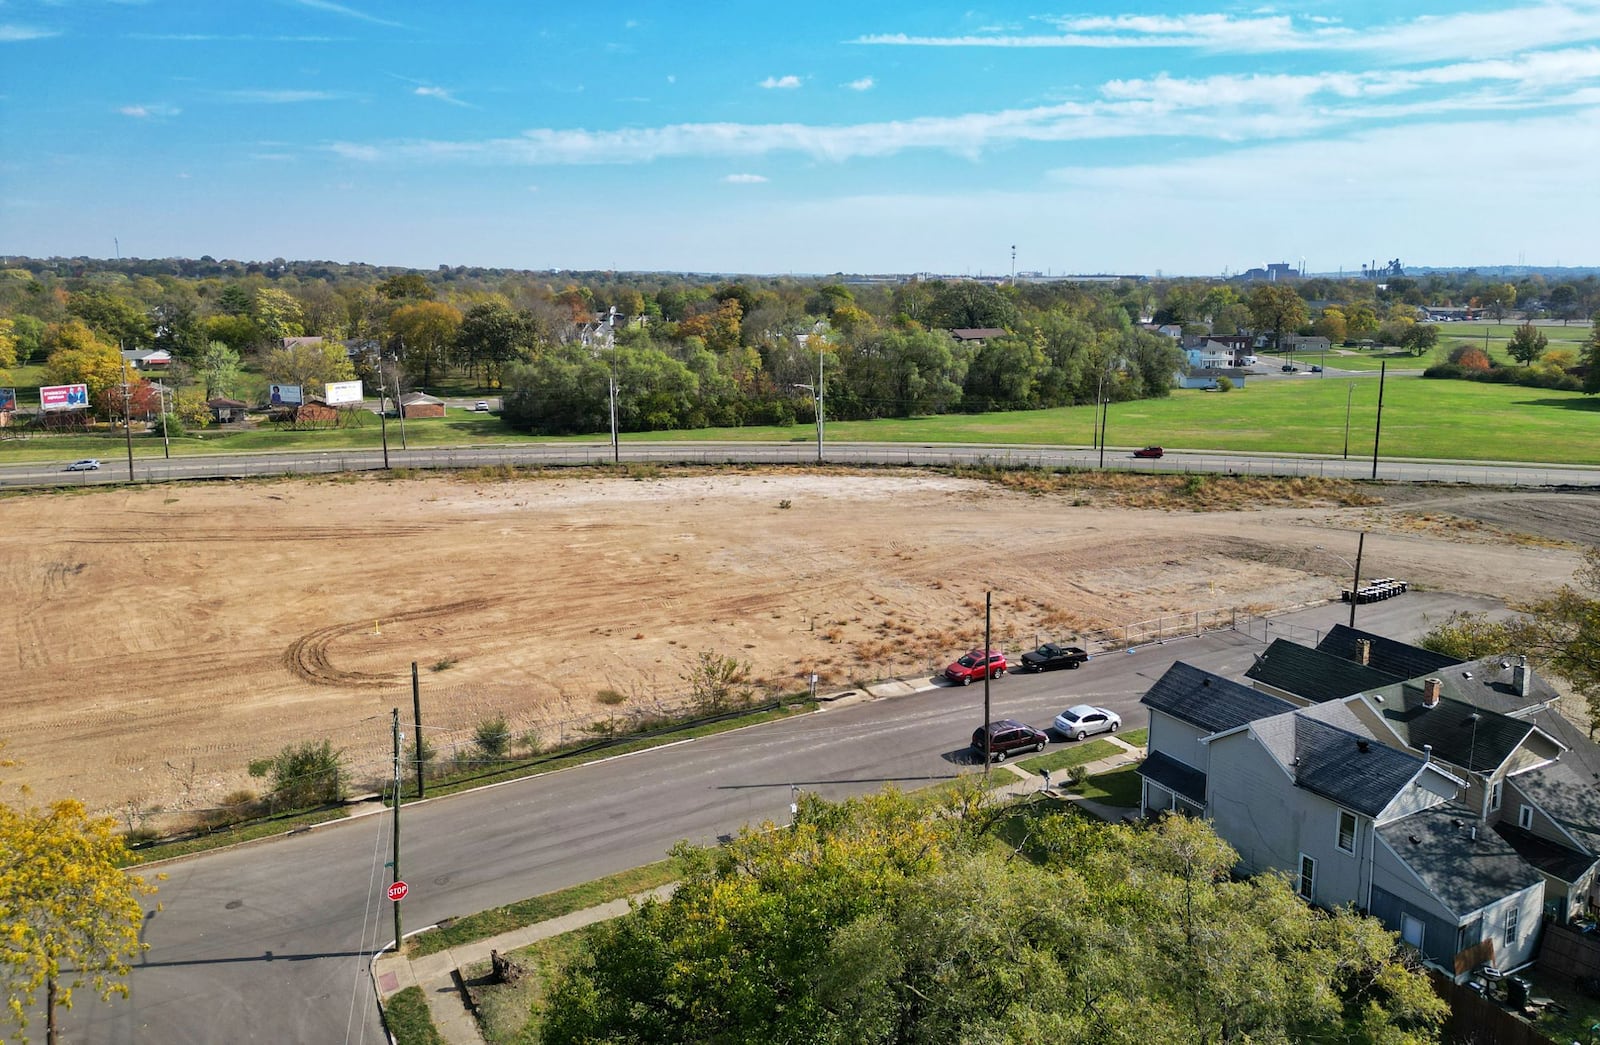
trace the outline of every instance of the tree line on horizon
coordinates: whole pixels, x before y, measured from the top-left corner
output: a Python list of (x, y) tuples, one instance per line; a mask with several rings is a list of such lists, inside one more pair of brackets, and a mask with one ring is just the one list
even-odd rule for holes
[[(48, 264), (13, 258), (0, 272), (0, 387), (18, 364), (41, 364), (44, 383), (86, 383), (100, 417), (145, 416), (167, 407), (124, 363), (118, 349), (166, 349), (175, 361), (165, 382), (178, 390), (170, 409), (189, 425), (206, 422), (205, 400), (279, 382), (310, 387), (360, 377), (370, 390), (500, 389), (508, 424), (548, 435), (606, 430), (613, 386), (622, 431), (812, 422), (820, 374), (826, 416), (853, 419), (1038, 408), (1165, 396), (1184, 361), (1173, 340), (1145, 329), (1152, 323), (1197, 333), (1317, 334), (1336, 342), (1370, 338), (1423, 353), (1436, 344), (1437, 329), (1416, 320), (1418, 304), (1472, 305), (1502, 316), (1519, 302), (1564, 317), (1600, 307), (1600, 279), (1546, 286), (1536, 274), (1514, 284), (1476, 276), (1298, 281), (1251, 285), (1200, 279), (1002, 285), (968, 280), (849, 285), (825, 278), (731, 278), (600, 272), (564, 281), (547, 274), (463, 268), (424, 272), (327, 263), (75, 262), (66, 274)], [(1002, 332), (959, 341), (947, 331), (975, 328)]]

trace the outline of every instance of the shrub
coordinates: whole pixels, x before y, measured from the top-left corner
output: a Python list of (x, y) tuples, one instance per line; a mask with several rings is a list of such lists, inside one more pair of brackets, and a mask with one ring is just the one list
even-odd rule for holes
[(1216, 387), (1219, 392), (1228, 392), (1233, 390), (1235, 386), (1233, 381), (1229, 378), (1225, 376), (1219, 376), (1216, 381)]
[(1457, 365), (1465, 370), (1485, 371), (1491, 368), (1491, 362), (1486, 354), (1474, 345), (1462, 344), (1455, 347), (1448, 355), (1449, 362)]
[(329, 740), (323, 740), (320, 744), (310, 741), (284, 747), (277, 756), (252, 762), (249, 767), (252, 776), (272, 778), (272, 784), (269, 797), (276, 808), (303, 808), (339, 801), (343, 796), (342, 765), (343, 749), (333, 749)]
[(479, 722), (474, 734), (474, 744), (480, 753), (489, 760), (500, 760), (505, 758), (510, 746), (511, 734), (505, 718), (503, 714)]

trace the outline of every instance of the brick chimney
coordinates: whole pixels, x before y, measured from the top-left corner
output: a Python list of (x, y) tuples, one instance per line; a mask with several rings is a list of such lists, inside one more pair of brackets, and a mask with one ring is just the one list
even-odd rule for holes
[(1364, 666), (1370, 665), (1371, 648), (1371, 640), (1363, 639), (1355, 639), (1355, 657), (1358, 663)]
[(1436, 677), (1425, 679), (1423, 683), (1423, 706), (1430, 709), (1435, 707), (1439, 704), (1442, 690), (1442, 680)]
[(1530, 696), (1532, 674), (1529, 668), (1526, 655), (1518, 657), (1518, 662), (1513, 671), (1513, 687), (1519, 696), (1526, 698)]

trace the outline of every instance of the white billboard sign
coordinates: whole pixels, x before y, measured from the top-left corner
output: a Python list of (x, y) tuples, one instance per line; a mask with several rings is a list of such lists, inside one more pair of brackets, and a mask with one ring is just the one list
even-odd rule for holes
[(268, 397), (270, 405), (274, 406), (287, 405), (299, 405), (303, 403), (302, 386), (298, 385), (276, 384), (270, 384)]
[(364, 400), (363, 383), (359, 380), (338, 382), (330, 382), (325, 385), (325, 402), (330, 406), (359, 403)]

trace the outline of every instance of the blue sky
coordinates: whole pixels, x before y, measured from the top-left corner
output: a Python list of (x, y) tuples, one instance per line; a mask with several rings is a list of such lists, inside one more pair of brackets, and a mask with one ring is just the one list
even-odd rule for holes
[(1397, 257), (1410, 264), (1600, 264), (1600, 0), (1481, 3), (1117, 3), (1082, 0), (1072, 7), (875, 2), (645, 4), (374, 0), (0, 0), (0, 254), (112, 256), (182, 256), (311, 258), (395, 264), (766, 272), (993, 272), (1022, 271), (1212, 274), (1286, 259), (1325, 272)]

